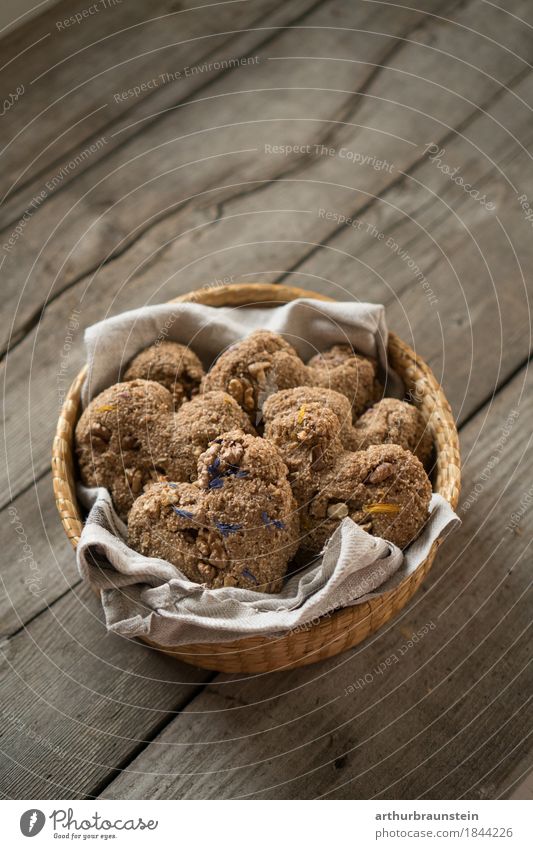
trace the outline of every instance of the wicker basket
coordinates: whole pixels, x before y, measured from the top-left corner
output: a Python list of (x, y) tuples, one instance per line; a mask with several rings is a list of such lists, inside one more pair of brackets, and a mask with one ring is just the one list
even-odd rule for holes
[[(184, 661), (204, 668), (231, 673), (260, 673), (292, 668), (312, 663), (335, 655), (359, 643), (379, 628), (400, 610), (414, 594), (426, 576), (433, 562), (438, 546), (436, 541), (425, 561), (394, 590), (362, 604), (340, 610), (309, 625), (284, 635), (270, 638), (256, 637), (220, 644), (198, 644), (169, 648), (144, 640), (152, 647)], [(430, 369), (404, 342), (391, 333), (389, 337), (388, 354), (391, 365), (402, 377), (408, 390), (413, 390), (433, 436), (436, 456), (434, 488), (456, 509), (460, 487), (460, 461), (457, 432), (448, 401)], [(70, 387), (59, 418), (52, 454), (53, 484), (57, 507), (66, 533), (75, 549), (79, 540), (83, 522), (76, 495), (73, 438), (75, 426), (80, 413), (80, 395), (85, 375), (84, 368)], [(192, 301), (213, 306), (236, 306), (261, 303), (283, 303), (302, 297), (324, 300), (332, 300), (319, 294), (297, 288), (267, 284), (235, 284), (229, 286), (201, 289), (179, 297), (176, 301)]]

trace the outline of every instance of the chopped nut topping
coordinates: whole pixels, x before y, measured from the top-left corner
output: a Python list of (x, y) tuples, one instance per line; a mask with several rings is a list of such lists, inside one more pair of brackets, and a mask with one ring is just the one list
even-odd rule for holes
[(237, 582), (235, 578), (230, 575), (228, 575), (224, 577), (224, 586), (227, 587), (233, 587), (237, 586)]
[(367, 478), (367, 483), (374, 484), (381, 483), (387, 479), (396, 471), (396, 467), (394, 464), (387, 462), (383, 462), (375, 468)]
[(243, 401), (244, 389), (242, 382), (234, 378), (229, 381), (227, 388), (228, 393), (240, 404)]
[(327, 514), (328, 518), (338, 519), (342, 519), (349, 515), (349, 510), (347, 504), (343, 503), (336, 503), (328, 506), (327, 510)]

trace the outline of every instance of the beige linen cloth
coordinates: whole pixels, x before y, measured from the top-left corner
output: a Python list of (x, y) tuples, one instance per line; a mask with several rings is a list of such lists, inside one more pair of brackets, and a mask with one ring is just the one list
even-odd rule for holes
[[(199, 642), (222, 642), (255, 635), (276, 635), (305, 628), (306, 624), (339, 608), (364, 601), (370, 597), (390, 591), (417, 568), (426, 557), (434, 541), (460, 522), (445, 499), (435, 493), (431, 500), (429, 520), (419, 537), (403, 552), (386, 540), (371, 536), (346, 517), (329, 540), (321, 556), (287, 579), (281, 593), (272, 595), (232, 587), (210, 590), (189, 581), (175, 566), (159, 559), (142, 556), (128, 547), (126, 527), (116, 515), (106, 489), (88, 489), (80, 486), (79, 495), (89, 512), (77, 550), (78, 567), (82, 577), (100, 592), (108, 629), (127, 637), (145, 636), (158, 643), (167, 646)], [(169, 339), (192, 346), (207, 368), (221, 351), (259, 327), (280, 332), (293, 345), (304, 360), (336, 343), (349, 343), (360, 352), (378, 359), (386, 381), (386, 394), (401, 394), (397, 379), (386, 368), (387, 331), (383, 306), (353, 302), (322, 302), (300, 299), (284, 305), (215, 308), (193, 303), (147, 306), (103, 321), (87, 329), (85, 337), (89, 370), (82, 394), (83, 404), (121, 377), (122, 370), (135, 353), (158, 340)]]

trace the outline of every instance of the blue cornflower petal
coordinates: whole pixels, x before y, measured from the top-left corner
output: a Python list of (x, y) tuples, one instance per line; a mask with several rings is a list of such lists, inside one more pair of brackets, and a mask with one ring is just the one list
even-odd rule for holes
[(215, 475), (218, 470), (220, 466), (220, 458), (216, 457), (212, 464), (208, 465), (207, 469), (210, 476), (215, 476)]
[(171, 505), (175, 513), (182, 518), (191, 519), (193, 518), (193, 513), (190, 512), (186, 510), (179, 508), (174, 505)]
[(243, 576), (248, 578), (254, 582), (256, 585), (258, 582), (256, 576), (252, 574), (249, 570), (245, 568), (245, 569), (242, 570), (242, 574)]
[(227, 523), (215, 521), (215, 525), (220, 532), (225, 537), (232, 533), (235, 533), (241, 529), (243, 525)]
[(269, 517), (266, 511), (262, 511), (261, 515), (263, 523), (267, 526), (273, 526), (281, 530), (285, 529), (285, 525), (282, 521), (277, 519), (273, 519)]

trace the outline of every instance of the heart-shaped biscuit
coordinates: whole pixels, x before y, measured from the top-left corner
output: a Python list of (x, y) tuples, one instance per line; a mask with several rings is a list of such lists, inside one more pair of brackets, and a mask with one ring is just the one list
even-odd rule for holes
[(144, 555), (163, 558), (176, 566), (192, 581), (205, 584), (208, 588), (242, 587), (264, 592), (279, 592), (289, 561), (295, 554), (299, 543), (299, 519), (295, 501), (287, 477), (287, 469), (273, 445), (266, 440), (234, 430), (216, 439), (198, 460), (198, 478), (193, 484), (166, 482), (150, 486), (135, 502), (129, 515), (128, 538), (130, 546)]

